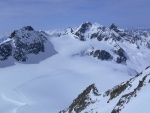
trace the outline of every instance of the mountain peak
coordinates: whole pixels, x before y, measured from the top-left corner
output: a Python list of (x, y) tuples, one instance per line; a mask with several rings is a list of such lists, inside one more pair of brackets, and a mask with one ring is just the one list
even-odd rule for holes
[(79, 95), (78, 96), (69, 107), (67, 110), (60, 111), (60, 113), (66, 113), (67, 112), (72, 113), (74, 111), (77, 113), (81, 112), (83, 110), (88, 106), (91, 104), (94, 104), (97, 100), (98, 99), (93, 98), (98, 96), (101, 94), (99, 94), (97, 89), (95, 85), (96, 84), (92, 84), (89, 86)]
[[(22, 31), (34, 31), (34, 29), (30, 26), (26, 26), (20, 29)], [(18, 34), (16, 33), (20, 30), (16, 30), (12, 32), (9, 38), (12, 38)]]
[[(47, 40), (47, 38), (42, 32), (34, 30), (31, 26), (26, 26), (22, 28), (11, 33), (12, 34), (8, 37), (7, 41), (4, 41), (4, 43), (0, 45), (0, 61), (4, 61), (10, 58), (12, 58), (17, 61), (26, 62), (30, 60), (30, 62), (35, 63), (39, 62), (41, 60), (50, 56), (51, 56), (56, 53), (56, 52), (53, 47), (51, 43)], [(45, 53), (43, 57), (38, 57), (37, 54), (43, 54), (41, 53)], [(46, 49), (49, 47), (52, 49), (50, 50)], [(49, 52), (48, 54), (48, 51), (51, 51), (51, 53)], [(34, 60), (31, 58), (34, 57)]]
[(118, 28), (117, 25), (116, 26), (113, 22), (109, 28), (112, 29), (117, 29)]
[(85, 32), (88, 28), (92, 26), (93, 25), (89, 22), (84, 22), (86, 23), (83, 23), (80, 27), (79, 31), (82, 33), (86, 33)]
[(88, 21), (83, 24), (93, 25), (92, 24), (92, 23)]
[(25, 30), (30, 31), (34, 31), (34, 29), (30, 26), (26, 26), (20, 29), (21, 30)]

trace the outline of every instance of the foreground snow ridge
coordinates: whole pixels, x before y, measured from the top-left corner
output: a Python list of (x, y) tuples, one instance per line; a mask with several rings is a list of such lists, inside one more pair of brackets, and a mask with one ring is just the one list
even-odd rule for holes
[[(149, 88), (150, 88), (150, 67), (147, 67), (144, 71), (127, 81), (120, 84), (111, 89), (106, 91), (106, 92), (99, 94), (97, 89), (94, 84), (91, 85), (84, 90), (73, 102), (69, 107), (68, 109), (60, 111), (59, 113), (128, 113), (141, 113), (142, 111), (142, 109), (138, 110), (138, 112), (135, 108), (135, 106), (139, 106), (142, 103), (150, 103), (148, 102), (150, 101), (145, 98), (141, 101), (138, 100), (142, 98), (146, 95), (147, 96), (146, 92), (148, 92), (148, 91), (144, 89)], [(145, 107), (149, 105), (145, 105), (145, 106), (143, 109), (147, 109), (147, 111), (148, 113), (150, 109)], [(136, 102), (138, 103), (133, 103)]]

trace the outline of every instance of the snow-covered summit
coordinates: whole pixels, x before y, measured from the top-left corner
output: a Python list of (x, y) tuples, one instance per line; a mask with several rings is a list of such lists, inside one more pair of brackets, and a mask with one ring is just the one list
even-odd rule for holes
[[(68, 41), (71, 40), (73, 41), (69, 43), (72, 45), (68, 48), (65, 49), (71, 51), (72, 50), (70, 55), (77, 56), (90, 56), (103, 61), (107, 61), (114, 62), (120, 64), (127, 65), (133, 67), (133, 65), (136, 65), (141, 66), (144, 68), (149, 65), (146, 61), (146, 59), (149, 59), (150, 55), (149, 57), (150, 51), (149, 52), (150, 44), (150, 32), (140, 31), (121, 29), (115, 24), (110, 25), (110, 27), (106, 27), (100, 24), (96, 23), (92, 24), (91, 22), (85, 22), (77, 27), (69, 28), (65, 31), (62, 33), (56, 31), (51, 34), (50, 35), (55, 38), (55, 34), (59, 33), (59, 40), (65, 40), (67, 36), (68, 37), (69, 37)], [(78, 46), (79, 43), (83, 43), (82, 46), (84, 47), (80, 48)], [(77, 47), (75, 48), (71, 46), (75, 45), (76, 43)], [(73, 43), (73, 44), (70, 43), (74, 42)]]
[[(150, 39), (149, 36), (150, 38), (150, 33), (149, 31), (145, 32), (147, 31), (135, 30), (126, 30), (118, 28), (114, 23), (108, 28), (102, 25), (98, 24), (93, 24), (89, 22), (82, 24), (73, 31), (72, 34), (74, 34), (74, 38), (75, 37), (83, 41), (85, 41), (91, 39), (97, 39), (99, 41), (106, 41), (119, 42), (117, 41), (127, 42), (133, 44), (137, 44), (137, 46), (143, 45), (144, 46), (148, 47), (149, 43), (148, 45)], [(147, 44), (144, 42), (147, 41)]]
[[(49, 50), (49, 53), (47, 53), (44, 55), (42, 56), (46, 58), (46, 56), (49, 57), (57, 52), (54, 49), (52, 44), (47, 39), (43, 33), (39, 31), (35, 31), (31, 26), (27, 26), (25, 27), (24, 27), (11, 33), (11, 35), (4, 40), (0, 45), (0, 63), (2, 63), (7, 64), (4, 62), (10, 59), (13, 59), (17, 61), (21, 61), (24, 62), (30, 60), (33, 62), (34, 62), (33, 59), (36, 59), (37, 56), (36, 55), (40, 53), (48, 52)], [(48, 47), (48, 51), (47, 49)], [(37, 60), (36, 62), (38, 62)]]

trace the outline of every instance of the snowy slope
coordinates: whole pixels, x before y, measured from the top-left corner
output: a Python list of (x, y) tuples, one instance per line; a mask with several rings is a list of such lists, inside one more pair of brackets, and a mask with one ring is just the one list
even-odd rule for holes
[[(103, 91), (129, 78), (128, 73), (124, 70), (120, 68), (121, 71), (114, 70), (113, 67), (107, 68), (109, 64), (100, 62), (96, 62), (92, 59), (86, 58), (67, 58), (62, 55), (57, 54), (57, 55), (51, 57), (46, 60), (41, 62), (38, 64), (17, 64), (11, 67), (1, 69), (1, 82), (0, 84), (1, 94), (9, 99), (6, 100), (2, 98), (3, 102), (2, 104), (4, 107), (0, 110), (6, 113), (12, 113), (15, 108), (17, 110), (13, 112), (15, 113), (22, 113), (26, 112), (31, 113), (29, 112), (36, 113), (42, 113), (46, 112), (47, 113), (51, 112), (54, 113), (58, 113), (61, 109), (66, 108), (77, 95), (87, 86), (92, 83), (95, 83), (99, 85), (99, 91)], [(101, 87), (108, 82), (110, 83), (104, 86), (106, 87)], [(10, 104), (9, 100), (13, 100)], [(7, 106), (7, 110), (3, 109)], [(114, 67), (118, 65), (114, 64)], [(19, 102), (21, 104), (15, 104)]]
[(124, 82), (107, 91), (103, 93), (99, 94), (97, 89), (94, 84), (91, 85), (78, 96), (69, 107), (69, 108), (60, 112), (61, 113), (146, 113), (150, 112), (149, 103), (149, 98), (150, 78), (150, 67), (147, 67), (144, 71), (132, 78), (126, 82)]
[[(68, 107), (74, 98), (80, 93), (90, 84), (95, 83), (99, 91), (103, 92), (118, 84), (127, 80), (135, 75), (149, 65), (148, 61), (150, 57), (149, 53), (150, 53), (149, 49), (145, 43), (149, 38), (149, 36), (144, 38), (146, 41), (141, 43), (140, 48), (137, 48), (136, 43), (132, 43), (126, 40), (128, 37), (121, 37), (122, 41), (115, 40), (111, 41), (116, 37), (112, 38), (113, 34), (118, 37), (120, 34), (115, 31), (113, 27), (112, 29), (107, 28), (102, 32), (103, 26), (98, 24), (91, 24), (85, 29), (81, 29), (81, 25), (75, 28), (69, 28), (65, 31), (55, 31), (47, 32), (31, 30), (27, 30), (24, 28), (16, 31), (17, 33), (16, 37), (21, 37), (21, 42), (31, 44), (35, 40), (41, 42), (41, 36), (45, 38), (47, 43), (51, 43), (49, 48), (49, 44), (43, 43), (48, 51), (48, 53), (40, 51), (37, 55), (31, 54), (32, 53), (27, 54), (28, 59), (25, 61), (17, 61), (11, 56), (4, 61), (0, 61), (0, 67), (7, 63), (11, 63), (13, 58), (13, 65), (5, 66), (5, 68), (0, 68), (0, 101), (2, 101), (0, 109), (1, 113), (57, 113), (61, 110)], [(122, 59), (123, 56), (118, 51), (121, 47), (125, 51), (121, 52), (127, 59), (120, 62), (121, 63), (116, 62), (118, 58)], [(102, 37), (89, 38), (88, 37), (95, 33), (99, 33), (101, 31), (103, 35)], [(107, 60), (102, 60), (103, 56), (106, 59), (104, 53), (108, 52), (113, 58)], [(17, 38), (8, 38), (11, 44), (15, 44), (13, 42)], [(55, 50), (55, 54), (49, 56), (50, 50)], [(37, 59), (41, 58), (37, 63), (30, 61)], [(85, 40), (79, 40), (83, 35)], [(98, 53), (95, 58), (96, 50), (99, 50)], [(85, 32), (80, 34), (79, 31), (83, 31)], [(48, 57), (43, 58), (44, 54)], [(128, 33), (128, 31), (124, 31), (122, 32)], [(110, 38), (106, 41), (105, 38)], [(138, 43), (142, 40), (137, 40)], [(101, 52), (103, 50), (107, 51), (105, 52)], [(30, 36), (28, 38), (28, 32)], [(128, 38), (132, 38), (132, 34), (131, 36)], [(122, 31), (121, 29), (117, 28), (118, 29)], [(93, 52), (93, 54), (89, 53)]]

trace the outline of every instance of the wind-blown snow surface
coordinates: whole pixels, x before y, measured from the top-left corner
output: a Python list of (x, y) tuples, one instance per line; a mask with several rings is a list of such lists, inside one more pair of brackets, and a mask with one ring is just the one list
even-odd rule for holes
[[(91, 59), (85, 58), (65, 58), (64, 55), (58, 54), (38, 64), (17, 64), (14, 66), (6, 68), (1, 68), (0, 73), (0, 89), (1, 97), (0, 99), (2, 107), (0, 109), (2, 113), (49, 113), (49, 112), (53, 113), (57, 113), (61, 110), (67, 107), (76, 96), (88, 85), (92, 83), (97, 83), (101, 92), (129, 78), (128, 73), (122, 69), (122, 71), (118, 71), (114, 68), (109, 68), (107, 62), (103, 63), (97, 62)], [(119, 68), (119, 65), (115, 64), (114, 63), (114, 67)]]
[[(94, 83), (98, 86), (98, 90), (101, 92), (105, 91), (118, 84), (131, 78), (131, 75), (135, 75), (137, 71), (138, 72), (142, 71), (148, 64), (147, 59), (149, 59), (149, 52), (142, 47), (140, 51), (126, 43), (121, 45), (130, 53), (132, 59), (127, 61), (127, 65), (121, 64), (117, 64), (116, 62), (106, 61), (102, 61), (92, 57), (86, 55), (81, 57), (78, 53), (87, 50), (93, 46), (99, 48), (112, 49), (109, 45), (105, 47), (104, 41), (100, 43), (94, 39), (93, 40), (81, 41), (74, 38), (72, 34), (67, 35), (63, 35), (59, 37), (49, 37), (49, 40), (53, 43), (55, 50), (59, 53), (55, 55), (42, 61), (37, 64), (29, 64), (15, 63), (17, 64), (9, 67), (1, 68), (0, 69), (0, 113), (57, 113), (61, 110), (68, 107), (74, 98), (76, 98), (78, 94), (84, 90), (88, 85)], [(141, 51), (144, 53), (142, 55)], [(141, 66), (141, 68), (138, 67)]]

